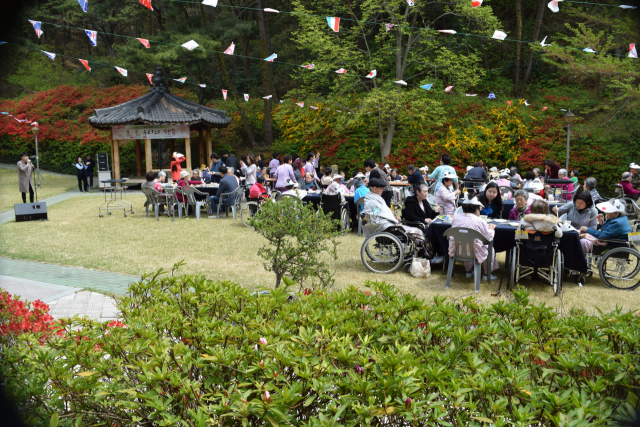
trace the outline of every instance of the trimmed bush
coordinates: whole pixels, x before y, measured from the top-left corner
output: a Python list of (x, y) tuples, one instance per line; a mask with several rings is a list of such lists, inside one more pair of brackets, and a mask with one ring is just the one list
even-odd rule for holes
[(118, 301), (123, 321), (104, 324), (74, 318), (63, 337), (50, 337), (46, 345), (39, 345), (36, 335), (23, 335), (17, 345), (4, 349), (2, 369), (12, 394), (18, 397), (30, 425), (178, 426), (377, 425), (409, 426), (552, 425), (602, 425), (634, 415), (639, 377), (637, 363), (640, 341), (640, 320), (634, 313), (614, 312), (596, 317), (581, 315), (561, 319), (550, 307), (531, 305), (526, 290), (513, 293), (515, 298), (480, 307), (470, 298), (457, 302), (438, 297), (430, 304), (382, 283), (367, 283), (368, 291), (351, 288), (338, 292), (291, 297), (285, 285), (261, 297), (229, 282), (214, 282), (197, 275), (175, 277), (156, 274), (130, 286), (129, 295)]

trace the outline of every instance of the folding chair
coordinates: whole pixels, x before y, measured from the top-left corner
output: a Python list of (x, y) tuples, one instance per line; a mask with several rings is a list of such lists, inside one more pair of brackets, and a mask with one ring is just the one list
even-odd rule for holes
[(143, 194), (145, 194), (146, 198), (146, 202), (145, 206), (146, 216), (149, 217), (149, 206), (152, 205), (154, 206), (155, 216), (156, 220), (159, 220), (159, 208), (160, 204), (157, 197), (160, 193), (154, 189), (147, 187), (143, 187), (142, 190)]
[[(209, 200), (208, 202), (209, 195), (194, 188), (188, 187), (182, 187), (181, 191), (183, 198), (186, 202), (185, 209), (186, 207), (186, 215), (188, 218), (189, 212), (189, 207), (193, 206), (195, 210), (196, 219), (200, 220), (200, 208), (203, 206), (208, 206)], [(195, 199), (195, 194), (205, 196), (205, 201)]]
[[(449, 238), (453, 238), (455, 246), (455, 251), (454, 256), (449, 258), (449, 262), (446, 285), (446, 289), (450, 287), (451, 278), (453, 274), (453, 268), (456, 261), (473, 261), (474, 265), (474, 276), (475, 292), (480, 292), (480, 287), (482, 264), (476, 261), (475, 253), (474, 240), (477, 239), (484, 244), (488, 245), (487, 268), (487, 281), (490, 285), (491, 275), (491, 268), (493, 253), (493, 240), (489, 240), (476, 230), (463, 227), (449, 228), (443, 235), (449, 242)], [(445, 252), (449, 249), (445, 247)]]

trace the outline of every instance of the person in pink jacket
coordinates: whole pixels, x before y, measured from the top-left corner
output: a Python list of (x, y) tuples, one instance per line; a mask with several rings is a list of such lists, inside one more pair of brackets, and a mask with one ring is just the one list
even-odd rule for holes
[(629, 197), (633, 199), (638, 200), (640, 194), (640, 190), (635, 190), (632, 185), (631, 182), (633, 175), (629, 172), (624, 172), (622, 176), (621, 184), (624, 196)]
[(460, 190), (453, 190), (453, 186), (454, 178), (458, 177), (454, 174), (449, 172), (445, 172), (442, 179), (442, 184), (436, 193), (436, 203), (440, 208), (440, 214), (449, 215), (453, 215), (456, 208), (455, 204), (458, 196), (461, 193)]

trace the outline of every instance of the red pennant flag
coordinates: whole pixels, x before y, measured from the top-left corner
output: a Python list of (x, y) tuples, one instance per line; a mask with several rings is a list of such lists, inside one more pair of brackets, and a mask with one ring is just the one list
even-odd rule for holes
[(153, 76), (154, 75), (150, 73), (146, 73), (146, 77), (147, 76), (150, 83), (151, 84), (153, 84), (152, 80)]
[(138, 38), (139, 41), (147, 48), (151, 47), (150, 46), (149, 41), (146, 39)]
[(547, 107), (543, 107), (543, 111), (544, 111), (549, 108)]
[(511, 101), (507, 101), (507, 102), (510, 108), (511, 105), (512, 107), (512, 102)]
[(87, 60), (79, 59), (80, 62), (84, 65), (87, 70), (91, 71), (91, 69), (89, 65), (88, 66), (88, 62)]
[(140, 4), (141, 4), (146, 7), (153, 11), (152, 5), (151, 4), (151, 0), (140, 0)]

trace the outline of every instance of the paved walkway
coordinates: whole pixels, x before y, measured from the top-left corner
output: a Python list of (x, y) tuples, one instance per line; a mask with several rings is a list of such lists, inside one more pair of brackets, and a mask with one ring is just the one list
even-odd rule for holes
[[(41, 169), (39, 174), (42, 174), (67, 177), (74, 178), (77, 176), (75, 175), (58, 173), (54, 172), (45, 171)], [(8, 164), (0, 163), (0, 168), (11, 169), (16, 170), (17, 167), (16, 164)]]

